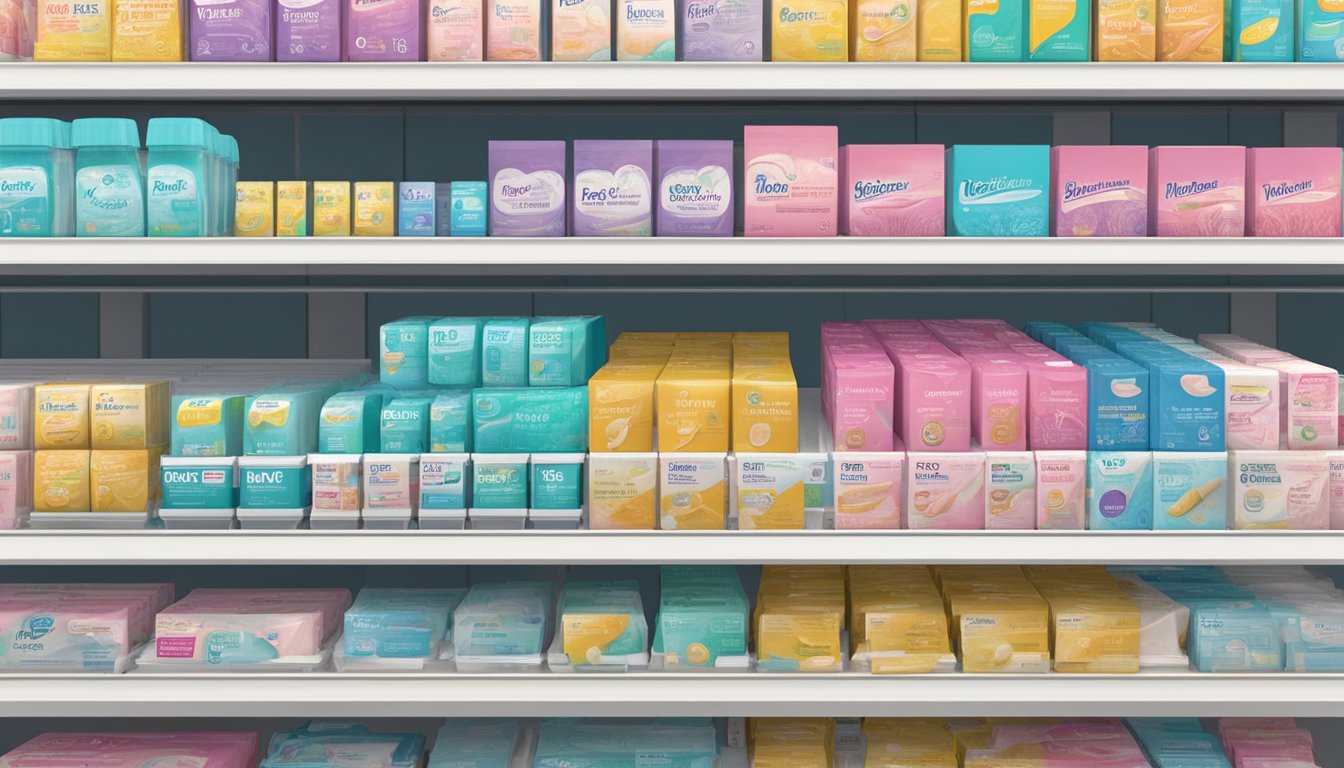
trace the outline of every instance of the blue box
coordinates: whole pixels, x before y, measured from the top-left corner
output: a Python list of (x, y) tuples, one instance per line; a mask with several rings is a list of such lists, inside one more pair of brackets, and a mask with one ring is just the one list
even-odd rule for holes
[(455, 237), (481, 237), (487, 235), (487, 205), (488, 189), (485, 181), (457, 181), (451, 183), (451, 215), (450, 234)]
[(1049, 232), (1050, 147), (1043, 145), (956, 145), (947, 150), (946, 196), (948, 233), (953, 236), (986, 237), (1047, 237)]
[(400, 182), (399, 211), (398, 216), (399, 226), (398, 235), (405, 237), (431, 237), (435, 235), (435, 184), (431, 182)]

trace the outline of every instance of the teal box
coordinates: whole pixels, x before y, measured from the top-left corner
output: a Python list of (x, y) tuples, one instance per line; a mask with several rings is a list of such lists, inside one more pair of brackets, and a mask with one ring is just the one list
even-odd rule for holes
[(1226, 0), (1231, 22), (1227, 36), (1232, 60), (1243, 62), (1291, 62), (1294, 58), (1294, 0)]
[(437, 510), (465, 510), (468, 506), (468, 457), (464, 454), (422, 454), (419, 466), (420, 476), (420, 509)]
[(1153, 526), (1153, 505), (1152, 454), (1147, 452), (1089, 452), (1087, 490), (1088, 526), (1089, 530), (1151, 530)]
[(461, 390), (440, 393), (431, 403), (429, 433), (430, 453), (470, 453), (472, 449), (473, 426), (471, 416), (471, 405), (472, 399), (470, 390)]
[(382, 407), (380, 434), (381, 453), (423, 453), (428, 449), (429, 437), (430, 413), (433, 399), (424, 397), (399, 397), (389, 401)]
[(243, 454), (243, 416), (245, 399), (244, 395), (188, 395), (172, 397), (172, 420), (170, 430), (170, 455), (185, 457), (204, 457), (237, 456)]
[(380, 380), (387, 385), (400, 389), (425, 389), (428, 385), (428, 339), (430, 323), (437, 318), (421, 316), (406, 318), (382, 325), (380, 329)]
[(306, 456), (284, 457), (244, 457), (239, 460), (240, 486), (239, 509), (281, 510), (302, 509), (311, 505), (311, 481)]
[(347, 657), (426, 658), (437, 654), (443, 641), (450, 637), (451, 613), (465, 596), (466, 590), (458, 588), (414, 588), (400, 589), (367, 587), (362, 589), (344, 616), (343, 649)]
[(1042, 145), (956, 145), (947, 150), (947, 222), (950, 235), (974, 237), (1047, 237), (1049, 232), (1049, 147)]
[(548, 582), (505, 582), (476, 584), (453, 613), (454, 642), (458, 657), (503, 656), (539, 656), (545, 649), (552, 617), (552, 585)]
[(451, 183), (450, 191), (451, 199), (451, 210), (450, 235), (456, 237), (482, 237), (487, 235), (487, 207), (488, 187), (485, 181), (460, 181)]
[(1296, 59), (1303, 62), (1331, 62), (1344, 61), (1344, 7), (1332, 0), (1297, 0), (1295, 7), (1296, 15), (1295, 35)]
[(481, 350), (482, 385), (486, 387), (524, 387), (528, 385), (528, 331), (531, 319), (520, 317), (501, 317), (488, 319), (484, 324)]
[(431, 385), (472, 388), (482, 386), (481, 360), (483, 331), (486, 323), (482, 318), (466, 317), (446, 317), (435, 320), (429, 327), (428, 360), (428, 379)]
[(435, 233), (435, 203), (436, 195), (434, 182), (399, 182), (398, 235), (404, 237), (432, 237)]
[(567, 510), (582, 508), (582, 480), (585, 455), (580, 454), (533, 454), (531, 464), (531, 498), (530, 509)]
[(176, 457), (166, 456), (161, 459), (161, 488), (164, 508), (176, 510), (212, 510), (237, 508), (239, 501), (238, 473), (236, 459), (229, 457)]
[[(1029, 60), (1034, 61), (1061, 62), (1087, 62), (1091, 60), (1091, 19), (1092, 3), (1088, 0), (1065, 0), (1061, 3), (1054, 0), (1028, 0)], [(1062, 27), (1058, 27), (1060, 13), (1069, 17)]]
[(384, 399), (383, 393), (374, 391), (351, 391), (335, 394), (324, 403), (319, 419), (318, 452), (326, 454), (356, 454), (380, 452), (380, 422)]
[(588, 387), (560, 388), (480, 389), (473, 391), (472, 412), (475, 450), (484, 453), (577, 453), (587, 451)]
[(529, 386), (568, 387), (584, 385), (595, 371), (592, 366), (596, 359), (590, 348), (594, 334), (592, 317), (535, 318), (529, 330)]
[(653, 652), (665, 654), (665, 663), (669, 668), (682, 667), (713, 668), (721, 657), (747, 657), (749, 603), (735, 571), (731, 568), (664, 566), (661, 573), (662, 586), (653, 647)]
[(1227, 481), (1229, 469), (1227, 452), (1154, 452), (1153, 458), (1154, 530), (1224, 530), (1228, 528), (1227, 514), (1228, 496)]
[(1027, 0), (998, 0), (994, 2), (971, 0), (966, 7), (966, 19), (964, 49), (967, 62), (1021, 62), (1027, 60)]
[(289, 457), (317, 452), (317, 439), (321, 408), (329, 393), (323, 389), (295, 387), (269, 391), (245, 398), (244, 455), (252, 456)]
[(479, 509), (526, 509), (528, 501), (528, 457), (524, 455), (498, 455), (474, 454), (472, 458), (473, 472), (472, 507)]

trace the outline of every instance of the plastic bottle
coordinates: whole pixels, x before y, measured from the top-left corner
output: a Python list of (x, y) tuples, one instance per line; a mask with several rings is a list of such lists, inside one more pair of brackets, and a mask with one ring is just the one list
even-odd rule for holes
[(76, 182), (75, 187), (76, 235), (80, 237), (143, 237), (145, 233), (145, 206), (144, 183), (139, 158), (139, 130), (134, 120), (122, 118), (87, 118), (73, 121), (72, 137), (76, 152)]
[(240, 155), (237, 141), (232, 135), (224, 135), (226, 153), (224, 157), (223, 209), (222, 216), (225, 226), (221, 234), (228, 234), (231, 230), (236, 212), (236, 198), (234, 191), (239, 178)]
[(73, 161), (70, 150), (69, 124), (48, 118), (10, 118), (0, 120), (0, 237), (38, 237), (69, 236), (73, 234)]
[(214, 178), (211, 172), (214, 129), (203, 121), (193, 118), (154, 118), (149, 121), (146, 140), (149, 153), (147, 179), (147, 201), (146, 208), (149, 237), (205, 237), (215, 226), (207, 208)]

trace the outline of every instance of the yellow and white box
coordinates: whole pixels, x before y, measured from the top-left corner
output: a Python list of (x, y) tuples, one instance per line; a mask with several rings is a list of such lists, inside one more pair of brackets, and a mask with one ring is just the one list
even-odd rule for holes
[(95, 450), (142, 449), (165, 445), (170, 441), (171, 401), (169, 382), (163, 380), (138, 383), (93, 384), (89, 387), (90, 413), (90, 447)]
[(654, 530), (657, 526), (658, 499), (657, 495), (658, 455), (653, 453), (595, 453), (589, 455), (588, 474), (589, 528), (593, 530)]
[(34, 448), (38, 450), (51, 449), (90, 449), (90, 388), (89, 384), (56, 383), (39, 385), (34, 388)]
[(35, 513), (48, 512), (91, 512), (90, 489), (90, 452), (86, 450), (36, 450), (33, 459), (33, 508)]
[(727, 490), (726, 454), (666, 454), (659, 458), (660, 527), (665, 530), (723, 530), (726, 526)]
[(130, 513), (146, 511), (159, 499), (161, 447), (135, 450), (92, 450), (89, 455), (89, 477), (92, 512)]
[(819, 454), (756, 454), (736, 454), (734, 475), (735, 509), (739, 530), (801, 530), (807, 526), (808, 484), (818, 488), (825, 484), (827, 457)]

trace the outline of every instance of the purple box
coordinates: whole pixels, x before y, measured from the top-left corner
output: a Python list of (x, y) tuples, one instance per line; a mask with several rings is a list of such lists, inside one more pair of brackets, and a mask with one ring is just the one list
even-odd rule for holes
[(1051, 158), (1053, 235), (1059, 237), (1144, 237), (1148, 229), (1148, 148), (1144, 146), (1058, 146), (1053, 148)]
[(651, 181), (653, 166), (653, 142), (648, 140), (575, 140), (574, 145), (574, 171), (570, 210), (570, 231), (572, 235), (584, 237), (629, 236), (652, 236), (653, 190)]
[(346, 4), (345, 27), (345, 57), (347, 61), (418, 61), (422, 59), (424, 31), (423, 27), (424, 9), (420, 0), (344, 0)]
[(677, 27), (679, 38), (677, 49), (681, 61), (760, 61), (764, 58), (762, 44), (764, 21), (763, 0), (677, 0), (678, 22)]
[(566, 235), (566, 144), (562, 141), (490, 141), (488, 145), (490, 188), (489, 236), (536, 237), (562, 237)]
[(275, 57), (277, 61), (306, 62), (333, 62), (341, 60), (341, 0), (278, 0), (275, 24)]
[(272, 60), (272, 8), (270, 0), (189, 0), (190, 61), (252, 62)]
[(655, 147), (656, 176), (658, 183), (655, 224), (657, 236), (700, 236), (731, 237), (733, 233), (733, 141), (659, 140)]

